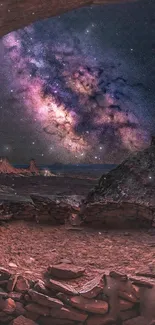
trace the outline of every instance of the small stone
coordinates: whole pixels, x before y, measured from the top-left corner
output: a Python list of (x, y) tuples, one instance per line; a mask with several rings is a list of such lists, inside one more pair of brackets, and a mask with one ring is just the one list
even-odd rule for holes
[(39, 319), (39, 325), (75, 325), (75, 323), (76, 322), (65, 319), (59, 319), (61, 318), (57, 319), (52, 317), (53, 316), (47, 317), (40, 316)]
[[(2, 324), (7, 323), (7, 325), (9, 321), (10, 322), (15, 318), (11, 315), (6, 315), (5, 313), (5, 316), (1, 316), (0, 319), (0, 324)], [(10, 323), (9, 322), (9, 324), (10, 324)]]
[(140, 288), (137, 286), (133, 284), (132, 285), (132, 286), (134, 290), (134, 294), (137, 298), (139, 301), (140, 297)]
[(72, 261), (66, 258), (62, 258), (60, 261), (60, 263), (65, 264), (72, 264)]
[(116, 321), (115, 320), (112, 316), (108, 315), (99, 316), (93, 315), (94, 316), (89, 316), (86, 322), (86, 325), (116, 325)]
[(39, 292), (40, 293), (47, 295), (50, 295), (50, 290), (47, 289), (45, 285), (45, 282), (39, 279), (35, 284), (34, 286), (34, 290)]
[(16, 305), (15, 301), (13, 299), (9, 298), (5, 300), (1, 300), (0, 303), (0, 309), (7, 314), (11, 314), (15, 311)]
[(7, 284), (7, 288), (8, 292), (9, 292), (13, 291), (16, 284), (16, 283), (18, 276), (19, 275), (12, 275), (9, 279)]
[(16, 302), (16, 307), (14, 312), (16, 316), (24, 315), (26, 310), (25, 309), (22, 303), (20, 302)]
[(155, 273), (152, 273), (148, 272), (150, 273), (146, 272), (136, 272), (136, 276), (138, 276), (150, 278), (155, 278)]
[(64, 302), (64, 303), (69, 304), (70, 302), (70, 297), (61, 292), (60, 291), (57, 295), (56, 293), (57, 298)]
[(124, 281), (126, 282), (128, 279), (127, 275), (123, 274), (113, 271), (112, 270), (109, 274), (109, 276), (117, 280)]
[(37, 325), (37, 323), (36, 323), (32, 320), (27, 318), (22, 315), (20, 316), (19, 316), (13, 320), (12, 324), (10, 325)]
[(131, 302), (136, 303), (138, 302), (138, 300), (136, 296), (131, 293), (123, 291), (120, 291), (119, 289), (118, 294), (119, 297)]
[(33, 301), (38, 303), (44, 306), (51, 308), (59, 308), (63, 306), (63, 303), (59, 300), (55, 298), (52, 298), (43, 294), (39, 293), (38, 292), (31, 289), (28, 292), (28, 293), (30, 296), (32, 300)]
[(54, 318), (66, 319), (75, 321), (84, 322), (86, 320), (88, 316), (85, 312), (81, 312), (71, 307), (70, 307), (66, 306), (68, 307), (63, 307), (60, 309), (52, 309), (51, 312), (51, 316)]
[(11, 274), (8, 270), (2, 267), (0, 267), (0, 281), (7, 280), (10, 278)]
[(8, 265), (13, 268), (17, 268), (17, 265), (15, 263), (11, 262), (8, 264)]
[(18, 276), (15, 287), (15, 291), (22, 292), (24, 292), (28, 290), (30, 286), (28, 281), (25, 277), (21, 276)]
[(25, 259), (25, 263), (27, 264), (31, 264), (36, 260), (34, 258), (30, 257), (26, 260)]
[(92, 299), (85, 298), (81, 296), (69, 297), (68, 295), (68, 297), (64, 294), (63, 293), (59, 293), (57, 296), (61, 299), (66, 303), (68, 303), (74, 307), (78, 309), (93, 313), (98, 314), (104, 314), (108, 312), (108, 303), (104, 301), (100, 300)]
[(25, 317), (35, 321), (39, 318), (39, 315), (36, 313), (25, 310), (25, 314), (24, 315)]
[(21, 301), (23, 294), (18, 292), (9, 292), (8, 296), (10, 297), (8, 298), (11, 298), (15, 301)]
[(74, 265), (65, 264), (61, 263), (63, 264), (54, 265), (50, 265), (47, 270), (49, 275), (60, 279), (72, 279), (77, 278), (83, 275), (85, 271), (85, 268), (81, 267), (73, 266)]
[(146, 319), (142, 316), (139, 316), (135, 317), (131, 319), (129, 319), (123, 322), (123, 325), (150, 325), (152, 324), (148, 324), (148, 320)]
[(84, 297), (87, 298), (92, 299), (90, 298), (95, 298), (98, 294), (102, 292), (104, 285), (104, 275), (100, 276), (99, 276), (85, 284), (82, 289), (83, 290), (79, 291), (79, 294)]
[(134, 303), (121, 299), (119, 299), (119, 304), (121, 312), (122, 311), (132, 309), (134, 305)]
[(7, 285), (8, 280), (3, 280), (1, 281), (0, 279), (0, 286), (4, 286)]
[(7, 292), (4, 292), (1, 288), (0, 293), (0, 298), (8, 298), (9, 297)]
[(132, 283), (140, 287), (153, 288), (153, 283), (152, 283), (148, 281), (137, 279), (133, 277), (130, 277), (129, 280), (133, 282)]
[[(121, 311), (120, 313), (120, 317), (122, 320), (123, 321), (135, 318), (137, 318), (138, 315), (139, 317), (138, 311), (135, 309), (131, 309), (133, 310)], [(141, 325), (141, 323), (137, 323), (137, 325)], [(123, 324), (124, 325), (124, 321)]]
[(27, 311), (35, 313), (39, 315), (48, 316), (50, 315), (50, 309), (48, 307), (40, 305), (36, 303), (33, 303), (26, 305), (25, 308)]
[(50, 279), (48, 283), (47, 284), (48, 287), (53, 290), (58, 292), (62, 292), (66, 294), (73, 295), (78, 295), (77, 289), (76, 291), (72, 286), (71, 286), (67, 284), (62, 284), (61, 282), (53, 280), (54, 279)]
[(31, 297), (27, 294), (24, 295), (24, 300), (29, 302), (32, 301)]

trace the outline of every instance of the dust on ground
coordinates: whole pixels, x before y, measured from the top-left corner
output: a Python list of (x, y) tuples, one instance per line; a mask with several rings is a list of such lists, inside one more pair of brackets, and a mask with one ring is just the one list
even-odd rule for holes
[[(86, 275), (79, 279), (67, 282), (76, 285), (80, 285), (87, 281), (92, 279), (96, 275), (105, 271), (115, 270), (124, 273), (134, 276), (136, 271), (149, 272), (150, 268), (155, 270), (155, 237), (146, 230), (104, 230), (82, 229), (81, 231), (75, 230), (68, 230), (64, 226), (54, 226), (37, 224), (33, 222), (17, 221), (13, 221), (0, 227), (0, 266), (7, 268), (13, 273), (18, 273), (23, 275), (30, 279), (42, 279), (45, 272), (50, 264), (57, 264), (61, 262), (68, 263), (72, 263), (78, 266), (82, 266), (86, 268)], [(11, 263), (15, 263), (17, 267), (8, 266)]]

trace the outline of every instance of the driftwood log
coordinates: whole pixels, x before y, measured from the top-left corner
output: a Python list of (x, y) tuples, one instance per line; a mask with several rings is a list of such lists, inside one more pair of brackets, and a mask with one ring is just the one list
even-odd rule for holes
[(60, 15), (60, 14), (82, 7), (92, 5), (96, 5), (118, 3), (124, 3), (137, 1), (139, 0), (0, 0), (0, 37), (2, 37), (10, 32), (24, 27), (38, 20)]

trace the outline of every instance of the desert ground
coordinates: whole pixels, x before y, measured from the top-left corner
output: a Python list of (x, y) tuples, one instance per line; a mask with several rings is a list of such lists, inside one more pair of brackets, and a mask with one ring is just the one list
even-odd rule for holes
[(0, 185), (3, 185), (8, 186), (14, 189), (18, 195), (28, 195), (31, 193), (47, 194), (54, 195), (58, 194), (65, 195), (87, 195), (87, 194), (91, 188), (92, 188), (97, 184), (98, 178), (92, 178), (92, 180), (89, 176), (88, 178), (83, 177), (83, 178), (79, 176), (79, 179), (77, 176), (71, 177), (64, 176), (49, 177), (39, 176), (25, 177), (13, 176), (2, 174), (0, 174)]
[[(75, 286), (81, 285), (81, 283), (93, 278), (97, 274), (112, 270), (120, 271), (133, 276), (137, 271), (146, 272), (155, 272), (155, 232), (152, 230), (116, 230), (83, 228), (69, 230), (65, 225), (57, 226), (53, 226), (46, 224), (39, 224), (22, 220), (3, 223), (0, 227), (0, 265), (8, 269), (12, 272), (19, 273), (31, 279), (42, 278), (45, 271), (50, 264), (58, 264), (59, 262), (70, 263), (79, 266), (84, 266), (86, 269), (86, 274), (82, 279), (73, 281)], [(64, 194), (71, 195), (75, 194), (86, 195), (93, 186), (97, 183), (97, 179), (81, 179), (70, 177), (15, 177), (0, 175), (0, 184), (9, 186), (15, 189), (16, 193), (22, 195), (29, 195), (30, 193), (51, 194)]]
[(83, 281), (90, 280), (95, 275), (103, 272), (114, 270), (134, 276), (136, 272), (150, 272), (155, 271), (155, 241), (154, 236), (148, 232), (142, 231), (133, 231), (95, 230), (91, 229), (73, 230), (68, 230), (63, 226), (57, 226), (40, 225), (28, 222), (20, 221), (16, 221), (0, 227), (0, 256), (1, 266), (24, 275), (28, 278), (33, 279), (37, 277), (41, 279), (46, 270), (48, 265), (53, 264), (58, 264), (62, 262), (86, 267), (86, 276), (77, 282), (74, 280), (75, 285), (80, 285), (79, 281)]

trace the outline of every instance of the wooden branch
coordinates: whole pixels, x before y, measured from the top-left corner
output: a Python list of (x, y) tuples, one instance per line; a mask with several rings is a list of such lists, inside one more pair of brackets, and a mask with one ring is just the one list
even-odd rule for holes
[(24, 27), (38, 20), (60, 15), (60, 14), (79, 8), (95, 4), (96, 5), (116, 3), (123, 3), (132, 2), (136, 0), (0, 0), (0, 37), (2, 37), (10, 32)]

